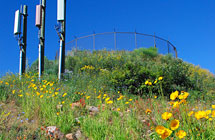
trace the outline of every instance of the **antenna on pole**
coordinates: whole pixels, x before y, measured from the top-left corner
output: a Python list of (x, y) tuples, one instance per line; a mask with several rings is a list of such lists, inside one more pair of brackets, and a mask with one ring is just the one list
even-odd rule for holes
[(60, 82), (62, 75), (65, 71), (65, 38), (66, 16), (66, 0), (57, 0), (57, 20), (60, 24), (61, 28), (61, 31), (59, 32), (57, 32), (60, 39), (60, 43), (59, 56), (59, 65), (58, 78)]
[(39, 43), (38, 48), (39, 48), (38, 65), (38, 70), (39, 80), (41, 80), (42, 73), (44, 72), (44, 56), (45, 40), (45, 16), (46, 4), (46, 0), (40, 0), (40, 5), (36, 5), (36, 13), (35, 26), (38, 27), (39, 31)]
[[(14, 29), (14, 34), (18, 41), (18, 44), (20, 48), (20, 55), (19, 72), (19, 77), (21, 81), (22, 74), (25, 73), (26, 67), (26, 48), (27, 44), (26, 46), (27, 38), (27, 7), (25, 4), (22, 9), (22, 5), (21, 4), (20, 10), (16, 10), (15, 14)], [(21, 23), (23, 23), (23, 29), (21, 33), (21, 30)], [(23, 20), (23, 22), (20, 21)], [(23, 12), (22, 10), (23, 8)]]

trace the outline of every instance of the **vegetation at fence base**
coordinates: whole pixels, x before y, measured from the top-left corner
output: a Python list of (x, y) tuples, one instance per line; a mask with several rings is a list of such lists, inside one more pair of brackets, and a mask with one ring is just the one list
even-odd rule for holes
[[(215, 104), (213, 100), (215, 84), (213, 74), (197, 66), (184, 62), (169, 55), (165, 56), (158, 54), (156, 48), (144, 49), (143, 48), (131, 52), (125, 51), (109, 51), (105, 50), (92, 52), (86, 51), (75, 51), (73, 56), (67, 56), (66, 63), (66, 67), (70, 73), (64, 76), (65, 80), (61, 82), (58, 81), (56, 73), (52, 70), (56, 68), (57, 64), (49, 60), (45, 60), (52, 65), (45, 70), (50, 70), (51, 75), (43, 74), (42, 81), (38, 81), (38, 74), (32, 71), (37, 67), (32, 64), (31, 72), (25, 74), (20, 81), (17, 75), (8, 75), (0, 79), (0, 139), (59, 139), (61, 134), (50, 134), (46, 128), (49, 126), (56, 126), (63, 135), (70, 133), (77, 139), (77, 132), (81, 133), (78, 139), (101, 140), (112, 139), (116, 140), (139, 139), (193, 139), (197, 140), (206, 139), (215, 139)], [(93, 107), (96, 111), (88, 109)], [(66, 139), (65, 136), (60, 139)]]
[[(205, 93), (211, 90), (211, 91), (215, 88), (214, 76), (209, 72), (193, 65), (182, 61), (181, 59), (176, 59), (170, 55), (162, 56), (164, 55), (159, 55), (156, 48), (141, 48), (131, 52), (127, 51), (108, 51), (106, 50), (90, 52), (91, 51), (77, 51), (73, 52), (74, 56), (68, 56), (66, 62), (66, 69), (73, 71), (74, 74), (83, 73), (93, 75), (99, 77), (105, 73), (106, 82), (113, 86), (119, 90), (127, 89), (130, 93), (142, 95), (150, 92), (158, 94), (162, 93), (166, 94), (170, 93), (175, 90), (194, 90), (200, 93)], [(158, 80), (159, 76), (163, 76), (164, 80), (162, 82)], [(148, 81), (152, 83), (149, 87), (145, 82)], [(162, 88), (163, 91), (161, 91), (161, 86)]]

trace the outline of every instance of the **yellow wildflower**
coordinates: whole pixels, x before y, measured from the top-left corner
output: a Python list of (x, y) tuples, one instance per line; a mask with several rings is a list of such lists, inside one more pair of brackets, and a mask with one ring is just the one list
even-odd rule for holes
[(108, 104), (112, 104), (113, 102), (114, 101), (110, 100), (106, 103)]
[(149, 109), (148, 108), (145, 112), (146, 114), (150, 114), (152, 111)]
[(12, 94), (15, 94), (15, 90), (14, 91), (13, 89)]
[(118, 97), (117, 99), (118, 101), (122, 99), (124, 96), (120, 95), (119, 99)]
[(64, 97), (68, 94), (66, 93), (65, 93), (61, 96)]
[(172, 117), (172, 113), (166, 112), (162, 114), (162, 119), (167, 120)]
[(145, 85), (148, 85), (149, 81), (147, 80), (145, 83)]
[(197, 120), (204, 118), (207, 118), (206, 112), (204, 111), (199, 111), (195, 113), (195, 116)]
[(207, 110), (206, 113), (207, 115), (211, 114), (212, 111), (211, 110)]
[(176, 130), (179, 126), (179, 122), (180, 124), (179, 120), (173, 119), (175, 120), (172, 120), (170, 124), (170, 128), (173, 130)]
[(97, 97), (98, 99), (101, 98), (101, 94), (98, 96)]
[(178, 96), (179, 92), (178, 91), (174, 91), (176, 92), (171, 93), (170, 98), (171, 100), (175, 100)]
[(215, 105), (212, 105), (212, 108), (215, 109)]
[(173, 108), (179, 108), (179, 102), (177, 101), (173, 103)]
[(159, 81), (163, 80), (163, 77), (159, 77), (158, 80), (161, 80)]
[(192, 115), (194, 112), (195, 111), (190, 111), (188, 114), (188, 116), (192, 116)]
[(176, 134), (176, 136), (180, 139), (184, 138), (186, 136), (186, 132), (183, 130), (179, 130)]
[(106, 103), (109, 99), (110, 101), (110, 97), (108, 97), (105, 99)]
[(125, 102), (125, 104), (129, 104), (129, 102)]
[(20, 94), (17, 96), (21, 97), (24, 95)]
[(214, 111), (213, 109), (211, 117), (212, 116), (214, 119), (215, 115), (215, 109)]
[(168, 129), (165, 129), (165, 131), (161, 136), (162, 139), (165, 139), (171, 135), (172, 131)]
[(158, 125), (155, 130), (159, 135), (162, 135), (164, 133), (166, 128), (164, 126)]
[(41, 95), (40, 98), (43, 98), (44, 95)]
[(87, 101), (91, 96), (86, 96)]

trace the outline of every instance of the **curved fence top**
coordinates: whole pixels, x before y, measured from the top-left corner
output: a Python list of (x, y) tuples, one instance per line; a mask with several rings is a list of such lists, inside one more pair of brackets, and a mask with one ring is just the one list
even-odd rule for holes
[(126, 50), (131, 51), (135, 49), (141, 48), (145, 48), (154, 47), (158, 48), (158, 52), (161, 54), (171, 54), (177, 58), (177, 50), (175, 46), (170, 42), (167, 40), (162, 38), (155, 35), (146, 34), (134, 32), (106, 32), (102, 33), (96, 33), (89, 35), (76, 38), (66, 44), (66, 49), (68, 53), (74, 49), (83, 50), (100, 50), (104, 49), (109, 50)]

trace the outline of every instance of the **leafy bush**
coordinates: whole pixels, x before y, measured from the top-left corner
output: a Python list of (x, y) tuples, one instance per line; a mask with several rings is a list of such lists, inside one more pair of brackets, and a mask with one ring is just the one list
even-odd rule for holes
[[(58, 63), (57, 63), (53, 60), (48, 60), (45, 56), (44, 61), (44, 72), (47, 74), (57, 74), (58, 70)], [(38, 72), (38, 58), (37, 60), (33, 62), (29, 70), (29, 72)]]
[[(87, 50), (83, 51), (74, 51), (72, 56), (66, 56), (66, 67), (69, 71), (73, 71), (73, 74), (80, 76), (90, 77), (90, 79), (100, 79), (100, 82), (113, 87), (118, 90), (126, 90), (133, 94), (139, 94), (141, 95), (151, 93), (157, 94), (162, 92), (166, 95), (176, 90), (185, 90), (183, 91), (193, 90), (205, 93), (208, 91), (212, 91), (215, 87), (215, 80), (214, 75), (205, 70), (182, 61), (181, 59), (177, 59), (169, 55), (164, 56), (158, 54), (158, 49), (153, 47), (148, 49), (144, 48), (137, 49), (133, 51), (109, 51), (105, 50), (95, 51), (92, 52)], [(47, 73), (57, 73), (57, 67), (55, 62), (45, 59), (45, 66)], [(35, 71), (37, 68), (38, 60), (31, 65), (31, 70)], [(158, 83), (156, 82), (160, 76), (164, 78), (161, 82)], [(153, 84), (151, 86), (147, 86), (145, 83), (147, 80)], [(162, 85), (162, 91), (160, 90)]]

